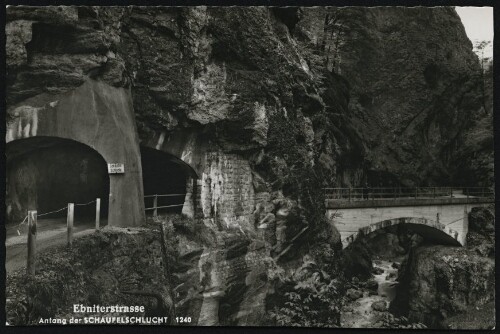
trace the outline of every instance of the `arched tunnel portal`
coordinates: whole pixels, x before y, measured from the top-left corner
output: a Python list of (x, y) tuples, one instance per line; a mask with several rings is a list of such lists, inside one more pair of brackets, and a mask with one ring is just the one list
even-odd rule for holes
[[(46, 215), (44, 214), (66, 207), (68, 203), (83, 204), (101, 199), (100, 215), (103, 222), (107, 220), (108, 210), (110, 182), (106, 162), (100, 154), (92, 148), (82, 143), (73, 140), (54, 137), (39, 136), (19, 139), (7, 143), (6, 148), (7, 165), (6, 204), (6, 213), (7, 223), (21, 222), (29, 210), (37, 210), (38, 215), (45, 218), (59, 218), (66, 217), (67, 211), (63, 210)], [(96, 210), (95, 202), (84, 205), (76, 205), (74, 211), (75, 223), (85, 220), (95, 220)]]
[(154, 211), (148, 208), (153, 208), (156, 198), (157, 214), (174, 213), (186, 213), (194, 204), (193, 197), (193, 193), (196, 189), (196, 183), (197, 175), (193, 168), (183, 161), (175, 156), (166, 152), (145, 146), (141, 146), (141, 160), (146, 212), (147, 215), (151, 215)]

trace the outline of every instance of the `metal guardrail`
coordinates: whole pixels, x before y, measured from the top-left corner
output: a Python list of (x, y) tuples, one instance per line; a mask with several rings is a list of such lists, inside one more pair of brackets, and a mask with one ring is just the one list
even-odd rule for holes
[(418, 187), (412, 188), (378, 187), (372, 188), (323, 188), (325, 192), (325, 196), (327, 200), (359, 201), (367, 200), (384, 199), (402, 199), (406, 198), (411, 199), (453, 198), (494, 198), (494, 192), (491, 188), (483, 187)]
[(148, 195), (144, 196), (145, 200), (147, 198), (153, 198), (153, 206), (151, 207), (145, 208), (145, 211), (148, 211), (153, 210), (153, 216), (156, 217), (158, 216), (158, 209), (170, 208), (175, 207), (182, 207), (185, 203), (166, 205), (158, 205), (158, 198), (171, 197), (178, 197), (187, 195), (185, 194), (155, 194), (153, 195)]

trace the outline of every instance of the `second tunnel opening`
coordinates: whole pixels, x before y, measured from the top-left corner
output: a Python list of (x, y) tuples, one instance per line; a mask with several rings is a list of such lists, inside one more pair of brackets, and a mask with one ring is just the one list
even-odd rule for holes
[(182, 213), (187, 190), (187, 183), (189, 178), (193, 173), (190, 167), (181, 160), (174, 156), (165, 152), (147, 147), (141, 145), (141, 157), (146, 213), (149, 216), (153, 214), (153, 209), (156, 205), (158, 214)]

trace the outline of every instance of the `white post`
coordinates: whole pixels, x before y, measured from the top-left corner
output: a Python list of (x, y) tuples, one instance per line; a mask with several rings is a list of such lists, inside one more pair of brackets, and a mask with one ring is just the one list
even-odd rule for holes
[(68, 203), (67, 216), (67, 244), (70, 248), (72, 245), (73, 233), (74, 213), (74, 203)]
[(154, 199), (153, 204), (154, 209), (153, 214), (154, 218), (158, 217), (157, 216), (157, 195), (154, 195)]
[(101, 200), (102, 199), (98, 198), (96, 200), (96, 208), (95, 225), (95, 229), (96, 231), (99, 230), (100, 226), (100, 212)]
[(462, 246), (466, 246), (467, 241), (468, 227), (468, 214), (467, 205), (465, 205), (464, 208), (464, 213), (462, 231)]

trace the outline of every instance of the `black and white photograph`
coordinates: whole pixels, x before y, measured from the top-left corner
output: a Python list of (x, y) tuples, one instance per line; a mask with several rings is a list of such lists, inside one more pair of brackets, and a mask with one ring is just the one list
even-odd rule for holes
[(5, 9), (5, 209), (5, 326), (165, 326), (203, 326), (473, 330), (495, 329), (495, 214), (493, 64), (494, 7), (414, 6), (286, 6), (279, 6), (159, 6), (7, 5)]

